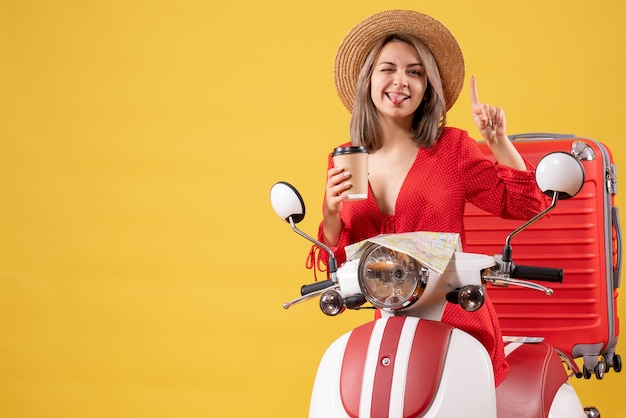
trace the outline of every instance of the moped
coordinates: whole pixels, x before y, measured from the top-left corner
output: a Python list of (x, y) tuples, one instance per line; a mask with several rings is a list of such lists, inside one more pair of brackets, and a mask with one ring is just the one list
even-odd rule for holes
[(482, 308), (485, 298), (486, 284), (501, 286), (519, 286), (543, 292), (549, 297), (553, 290), (535, 282), (563, 282), (563, 269), (518, 265), (512, 261), (512, 238), (553, 210), (559, 199), (572, 197), (581, 190), (584, 180), (584, 168), (576, 156), (563, 152), (555, 152), (545, 156), (536, 167), (536, 181), (540, 189), (553, 199), (549, 207), (507, 235), (501, 256), (461, 252), (459, 235), (436, 231), (381, 235), (346, 247), (347, 261), (338, 267), (332, 249), (297, 228), (296, 224), (304, 219), (305, 205), (299, 191), (287, 182), (279, 182), (272, 186), (270, 195), (273, 208), (280, 218), (289, 223), (294, 231), (328, 253), (328, 279), (302, 286), (301, 296), (283, 305), (284, 309), (319, 296), (320, 311), (330, 316), (367, 307), (380, 310), (380, 317), (357, 327), (333, 341), (322, 357), (313, 386), (309, 412), (311, 418), (355, 417), (368, 418), (450, 417), (553, 418), (601, 417), (595, 407), (583, 407), (576, 392), (568, 382), (572, 369), (553, 347), (536, 337), (505, 339), (505, 352), (510, 368), (507, 378), (496, 388), (490, 356), (484, 346), (472, 336), (441, 321), (446, 303), (456, 303), (470, 313)]

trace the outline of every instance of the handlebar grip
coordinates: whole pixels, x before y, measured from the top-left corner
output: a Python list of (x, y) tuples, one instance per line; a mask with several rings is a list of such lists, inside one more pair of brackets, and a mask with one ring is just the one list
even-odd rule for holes
[(304, 296), (311, 293), (331, 287), (333, 283), (331, 279), (327, 279), (327, 280), (322, 281), (311, 284), (305, 285), (302, 286), (300, 290), (301, 295)]
[(525, 280), (550, 282), (563, 283), (563, 269), (553, 268), (548, 267), (530, 266), (514, 265), (512, 269), (511, 276), (513, 278)]

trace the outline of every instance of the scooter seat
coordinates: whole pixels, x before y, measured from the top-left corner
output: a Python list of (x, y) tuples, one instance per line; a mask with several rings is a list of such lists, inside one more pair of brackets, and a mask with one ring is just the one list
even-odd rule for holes
[(545, 343), (524, 343), (505, 356), (510, 366), (508, 375), (496, 389), (497, 409), (497, 417), (502, 418), (512, 417), (519, 418), (547, 418), (554, 396), (561, 386), (569, 378), (558, 354), (553, 347)]

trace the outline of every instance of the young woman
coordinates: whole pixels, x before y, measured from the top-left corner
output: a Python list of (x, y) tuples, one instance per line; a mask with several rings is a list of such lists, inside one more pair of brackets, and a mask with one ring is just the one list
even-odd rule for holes
[[(471, 110), (478, 129), (497, 159), (496, 165), (486, 158), (466, 131), (446, 126), (446, 112), (455, 102), (463, 85), (464, 73), (463, 56), (453, 35), (439, 21), (415, 11), (391, 10), (373, 15), (356, 25), (340, 44), (335, 61), (335, 83), (340, 98), (352, 115), (350, 127), (351, 142), (343, 145), (364, 145), (368, 151), (369, 190), (367, 200), (346, 201), (346, 192), (350, 187), (350, 172), (334, 166), (330, 155), (319, 239), (335, 250), (339, 264), (345, 261), (344, 247), (379, 234), (419, 231), (456, 232), (465, 241), (463, 217), (466, 200), (490, 212), (506, 218), (528, 219), (543, 209), (549, 201), (536, 187), (533, 170), (520, 155), (506, 135), (506, 121), (502, 109), (479, 102), (475, 79), (471, 78)], [(509, 369), (504, 357), (502, 338), (493, 305), (488, 299), (483, 308), (473, 313), (466, 312), (456, 305), (448, 304), (443, 320), (474, 335), (486, 346), (493, 361), (496, 385), (504, 379)]]

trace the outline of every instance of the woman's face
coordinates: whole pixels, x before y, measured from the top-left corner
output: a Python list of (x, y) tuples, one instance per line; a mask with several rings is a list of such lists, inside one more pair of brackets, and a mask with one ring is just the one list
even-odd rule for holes
[(419, 55), (413, 46), (402, 41), (394, 40), (383, 46), (375, 63), (371, 78), (371, 99), (381, 115), (394, 119), (405, 119), (412, 120), (413, 115), (423, 100), (427, 84), (425, 69)]

